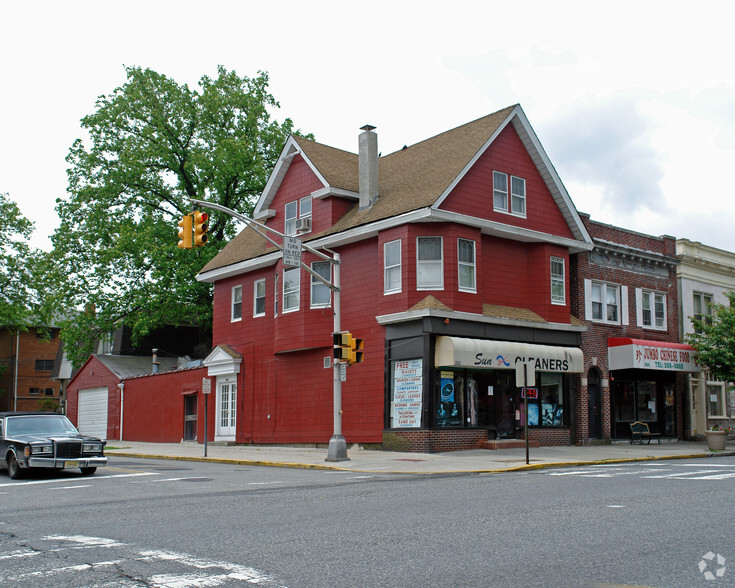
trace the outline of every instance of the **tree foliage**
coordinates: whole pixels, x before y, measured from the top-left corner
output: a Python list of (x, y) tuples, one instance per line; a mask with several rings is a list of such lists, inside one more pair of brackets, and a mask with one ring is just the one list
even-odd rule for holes
[(710, 371), (717, 379), (729, 382), (735, 382), (735, 292), (726, 293), (730, 305), (713, 304), (711, 317), (703, 315), (691, 317), (696, 332), (686, 335), (687, 342), (695, 349), (696, 361), (701, 368)]
[(62, 335), (70, 359), (77, 365), (87, 357), (96, 338), (124, 324), (132, 327), (134, 339), (142, 337), (158, 326), (176, 324), (211, 326), (212, 285), (196, 282), (195, 275), (238, 230), (232, 218), (210, 211), (209, 242), (206, 246), (190, 250), (177, 249), (177, 221), (193, 210), (188, 198), (205, 199), (249, 215), (289, 134), (294, 133), (290, 118), (280, 124), (271, 120), (269, 112), (279, 105), (268, 91), (268, 75), (262, 72), (250, 80), (220, 66), (216, 80), (203, 75), (196, 91), (150, 69), (128, 67), (126, 84), (97, 100), (95, 112), (81, 119), (89, 138), (75, 140), (67, 158), (69, 182), (67, 196), (56, 201), (61, 224), (53, 237), (53, 267), (48, 269), (62, 305), (85, 310), (63, 326)]
[(33, 276), (37, 261), (37, 252), (28, 244), (34, 227), (33, 223), (22, 215), (18, 206), (7, 194), (0, 193), (0, 218), (4, 219), (0, 227), (0, 328), (24, 328), (32, 313), (35, 297)]

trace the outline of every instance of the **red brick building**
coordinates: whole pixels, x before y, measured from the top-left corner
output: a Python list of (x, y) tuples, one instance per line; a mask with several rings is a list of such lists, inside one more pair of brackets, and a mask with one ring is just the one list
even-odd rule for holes
[(31, 327), (26, 330), (15, 332), (5, 329), (0, 332), (0, 366), (2, 370), (0, 377), (0, 410), (34, 411), (39, 409), (42, 400), (49, 399), (58, 404), (60, 400), (59, 383), (51, 379), (54, 362), (59, 347), (58, 328)]
[(588, 327), (582, 342), (585, 364), (576, 410), (577, 417), (574, 441), (581, 444), (596, 439), (630, 439), (630, 423), (637, 421), (647, 422), (651, 431), (672, 438), (682, 437), (687, 373), (700, 371), (694, 366), (692, 348), (679, 342), (679, 310), (676, 274), (676, 239), (669, 236), (655, 237), (593, 221), (586, 215), (581, 216), (595, 244), (594, 250), (574, 255), (572, 262), (572, 313), (584, 320)]
[[(276, 231), (301, 238), (305, 244), (331, 258), (339, 254), (341, 328), (365, 340), (364, 361), (349, 367), (342, 388), (342, 429), (347, 443), (381, 443), (385, 434), (405, 438), (413, 450), (432, 451), (476, 447), (494, 436), (513, 438), (522, 433), (524, 408), (515, 378), (516, 361), (533, 361), (537, 386), (529, 402), (529, 436), (549, 445), (573, 443), (574, 399), (578, 397), (579, 373), (585, 369), (581, 351), (584, 323), (572, 316), (570, 280), (570, 257), (593, 248), (587, 229), (520, 106), (516, 105), (379, 158), (376, 133), (368, 126), (360, 137), (358, 155), (297, 137), (290, 137), (255, 209), (254, 217)], [(334, 431), (332, 345), (335, 308), (329, 288), (302, 268), (284, 267), (281, 252), (251, 228), (245, 228), (200, 272), (199, 279), (214, 283), (213, 353), (203, 362), (214, 382), (215, 440), (245, 443), (326, 443)], [(335, 279), (334, 264), (306, 251), (301, 262), (328, 281)]]

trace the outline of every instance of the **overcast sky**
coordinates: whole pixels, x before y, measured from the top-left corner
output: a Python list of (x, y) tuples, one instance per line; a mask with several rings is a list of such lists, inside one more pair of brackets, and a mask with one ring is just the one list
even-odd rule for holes
[(282, 107), (274, 115), (278, 122), (289, 116), (297, 128), (314, 134), (317, 141), (356, 153), (359, 128), (368, 123), (377, 127), (380, 151), (386, 154), (512, 104), (520, 103), (579, 211), (589, 213), (596, 220), (655, 235), (670, 234), (735, 252), (735, 192), (731, 178), (735, 165), (735, 48), (731, 3), (703, 1), (696, 5), (677, 1), (593, 2), (401, 1), (338, 2), (156, 1), (22, 1), (0, 5), (0, 193), (7, 193), (37, 225), (33, 245), (49, 248), (48, 237), (60, 223), (53, 208), (67, 188), (65, 157), (75, 138), (82, 136), (79, 119), (93, 112), (96, 98), (125, 83), (125, 66), (149, 67), (193, 88), (204, 73), (215, 78), (219, 63), (241, 75), (255, 76), (260, 69), (270, 74), (270, 90)]

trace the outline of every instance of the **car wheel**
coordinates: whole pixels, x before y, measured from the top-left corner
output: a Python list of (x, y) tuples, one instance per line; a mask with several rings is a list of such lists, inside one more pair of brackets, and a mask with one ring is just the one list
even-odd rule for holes
[(14, 454), (10, 453), (8, 456), (7, 461), (9, 477), (12, 479), (18, 479), (22, 477), (23, 473)]
[(92, 475), (96, 472), (97, 468), (98, 467), (84, 467), (86, 468), (81, 468), (81, 471), (82, 475)]

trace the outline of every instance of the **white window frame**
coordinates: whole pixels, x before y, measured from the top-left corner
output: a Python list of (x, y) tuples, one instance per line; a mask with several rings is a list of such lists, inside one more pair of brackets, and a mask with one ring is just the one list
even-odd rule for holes
[[(299, 219), (312, 218), (312, 208), (313, 204), (311, 195), (303, 197), (299, 200)], [(305, 234), (311, 232), (311, 229), (307, 230), (302, 230), (298, 231), (298, 234)]]
[[(665, 293), (659, 291), (636, 288), (637, 325), (645, 329), (663, 331), (667, 330), (667, 298)], [(656, 311), (656, 305), (657, 299), (660, 299), (663, 311), (659, 321)], [(647, 322), (645, 314), (646, 309), (650, 314)]]
[(237, 285), (232, 287), (231, 292), (231, 322), (237, 322), (242, 320), (243, 296), (243, 290), (242, 285)]
[[(550, 283), (551, 293), (550, 291), (551, 304), (556, 305), (566, 305), (565, 272), (565, 261), (564, 257), (552, 256), (550, 258)], [(555, 263), (561, 264), (561, 274), (555, 273), (554, 268)], [(555, 285), (561, 286), (561, 296), (555, 296)]]
[[(709, 293), (699, 292), (694, 292), (692, 301), (693, 317), (702, 320), (707, 324), (711, 324), (712, 320), (712, 307), (714, 303), (714, 295)], [(695, 329), (692, 324), (692, 329), (699, 334), (703, 331)], [(700, 312), (697, 312), (697, 305), (699, 308)]]
[[(282, 302), (284, 314), (297, 311), (300, 309), (300, 268), (288, 268), (283, 270), (283, 295)], [(286, 289), (290, 281), (292, 283), (292, 287)], [(295, 281), (291, 276), (296, 276)], [(295, 305), (293, 302), (295, 299)]]
[[(706, 379), (705, 389), (707, 412), (708, 418), (727, 418), (727, 412), (725, 382), (712, 380)], [(710, 410), (712, 406), (711, 398), (714, 393), (718, 396), (716, 402), (719, 406), (721, 412), (717, 414), (713, 414)], [(708, 378), (711, 374), (707, 374)]]
[[(515, 176), (511, 176), (510, 181), (510, 214), (525, 218), (526, 216), (526, 180), (523, 178)], [(515, 189), (519, 186), (514, 185), (517, 181), (522, 188), (522, 193)], [(516, 209), (519, 202), (520, 206)]]
[[(443, 249), (443, 237), (439, 236), (421, 236), (416, 238), (416, 276), (417, 290), (444, 290)], [(439, 240), (439, 251), (440, 255), (439, 259), (424, 260), (420, 259), (420, 242), (426, 240)], [(420, 280), (421, 276), (421, 266), (425, 267), (434, 266), (438, 266), (439, 270), (439, 281), (435, 282), (426, 282), (422, 283)]]
[[(402, 292), (402, 249), (401, 240), (397, 239), (384, 243), (383, 251), (384, 271), (384, 294), (392, 294)], [(393, 264), (389, 264), (388, 257), (389, 248), (397, 247), (397, 263)], [(391, 280), (390, 276), (395, 277), (396, 272), (398, 276), (397, 280)], [(397, 286), (390, 287), (390, 284), (397, 282)]]
[[(615, 325), (628, 325), (628, 287), (623, 285), (606, 282), (599, 280), (584, 279), (585, 295), (585, 319), (594, 322)], [(614, 321), (607, 320), (607, 289), (616, 289), (618, 294), (618, 319)], [(601, 289), (601, 318), (593, 318), (593, 309), (592, 290), (593, 286), (599, 286)]]
[[(508, 198), (509, 188), (508, 175), (502, 172), (497, 171), (493, 171), (493, 210), (496, 211), (508, 213), (509, 212), (508, 203), (509, 199)], [(499, 180), (503, 178), (504, 186), (500, 186)], [(500, 200), (500, 199), (502, 199), (502, 206)]]
[(278, 316), (279, 310), (279, 295), (280, 291), (279, 286), (279, 273), (275, 273), (274, 278), (274, 317)]
[[(459, 291), (477, 293), (476, 253), (476, 243), (474, 240), (462, 238), (457, 238), (457, 254), (458, 272), (457, 277), (458, 289)], [(460, 259), (461, 245), (462, 242), (471, 244), (472, 260), (470, 261)], [(462, 268), (469, 268), (472, 283), (469, 285), (462, 283)]]
[[(253, 289), (253, 317), (258, 317), (265, 316), (266, 300), (266, 281), (263, 277), (263, 279), (254, 280)], [(258, 312), (258, 301), (262, 299), (262, 311)], [(262, 292), (259, 292), (259, 286), (262, 286)]]
[[(310, 274), (311, 280), (311, 289), (310, 308), (326, 308), (331, 306), (331, 289), (314, 276)], [(331, 263), (328, 261), (316, 261), (311, 263), (311, 269), (331, 283)], [(315, 302), (319, 292), (324, 292), (325, 290), (327, 294), (327, 302)], [(327, 271), (325, 275), (317, 269), (319, 267), (326, 267)]]
[(296, 235), (296, 221), (298, 217), (298, 201), (293, 201), (285, 204), (284, 209), (284, 234), (288, 236)]

